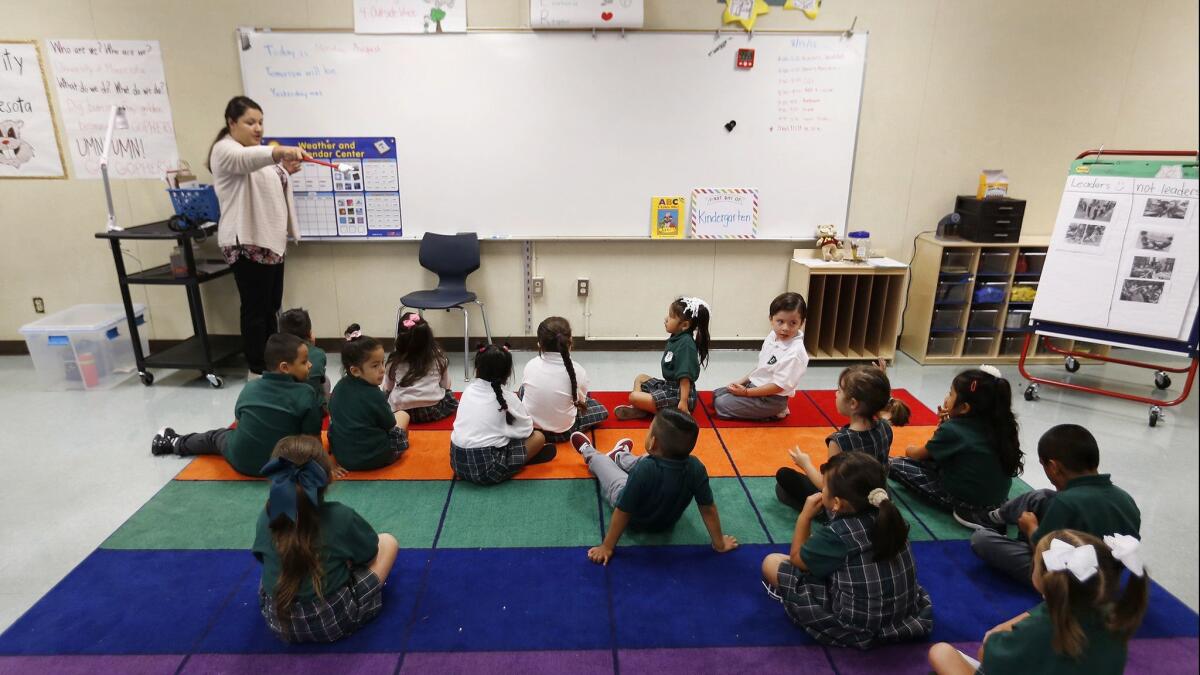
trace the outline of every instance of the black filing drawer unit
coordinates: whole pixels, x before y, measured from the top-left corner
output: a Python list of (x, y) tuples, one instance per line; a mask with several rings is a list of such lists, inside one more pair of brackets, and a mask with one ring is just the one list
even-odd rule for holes
[(1016, 243), (1019, 239), (1026, 202), (1022, 200), (1003, 198), (978, 199), (973, 196), (961, 195), (956, 198), (955, 211), (961, 218), (957, 233), (964, 239), (976, 242), (1009, 242)]

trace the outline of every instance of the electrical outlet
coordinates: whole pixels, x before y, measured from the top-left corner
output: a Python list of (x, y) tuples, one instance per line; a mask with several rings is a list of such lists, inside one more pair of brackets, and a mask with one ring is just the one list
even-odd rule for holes
[(545, 281), (543, 277), (532, 277), (531, 292), (534, 297), (542, 297), (544, 293), (544, 283)]
[(588, 278), (579, 278), (577, 281), (577, 297), (587, 297), (590, 292), (590, 283)]
[(32, 300), (35, 313), (41, 314), (45, 313), (45, 308), (43, 299), (40, 297), (34, 297)]

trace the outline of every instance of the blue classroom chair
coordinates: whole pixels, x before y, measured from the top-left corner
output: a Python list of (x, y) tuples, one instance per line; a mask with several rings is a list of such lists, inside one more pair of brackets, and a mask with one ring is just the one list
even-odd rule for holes
[(423, 314), (423, 310), (438, 309), (449, 311), (454, 308), (462, 311), (464, 322), (464, 380), (471, 380), (469, 349), (469, 316), (465, 304), (472, 303), (478, 305), (482, 314), (487, 342), (492, 342), (484, 304), (475, 294), (466, 289), (466, 278), (480, 267), (480, 248), (476, 233), (461, 233), (453, 235), (424, 233), (419, 250), (419, 261), (421, 266), (439, 275), (436, 289), (416, 291), (403, 296), (397, 316), (397, 324), (405, 309), (414, 309)]

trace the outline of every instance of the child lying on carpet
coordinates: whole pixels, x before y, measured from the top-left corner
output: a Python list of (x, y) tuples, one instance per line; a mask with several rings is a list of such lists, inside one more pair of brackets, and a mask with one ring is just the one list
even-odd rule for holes
[(672, 528), (694, 498), (710, 536), (713, 548), (720, 553), (731, 551), (739, 545), (734, 537), (723, 534), (704, 463), (691, 455), (699, 433), (698, 425), (688, 413), (675, 408), (664, 408), (654, 417), (645, 439), (647, 455), (637, 456), (631, 452), (633, 444), (630, 439), (621, 439), (610, 452), (602, 454), (592, 446), (589, 438), (581, 432), (573, 433), (570, 440), (573, 447), (583, 455), (591, 472), (598, 478), (602, 495), (614, 510), (607, 534), (602, 544), (588, 550), (588, 557), (595, 563), (606, 564), (612, 558), (616, 546), (626, 527), (647, 531), (660, 531)]
[(263, 473), (271, 482), (268, 501), (258, 518), (252, 552), (262, 565), (262, 578), (259, 591), (260, 610), (270, 630), (284, 642), (333, 642), (354, 632), (379, 614), (382, 608), (382, 589), (398, 554), (398, 542), (390, 533), (376, 534), (372, 527), (352, 508), (325, 499), (326, 490), (334, 475), (333, 461), (313, 436), (289, 436), (279, 441)]

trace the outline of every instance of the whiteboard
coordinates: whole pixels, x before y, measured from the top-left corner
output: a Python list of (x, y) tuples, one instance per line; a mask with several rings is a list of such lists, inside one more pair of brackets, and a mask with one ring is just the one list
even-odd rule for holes
[[(715, 53), (713, 34), (632, 32), (625, 36), (523, 32), (422, 36), (243, 32), (240, 55), (245, 94), (263, 106), (267, 136), (392, 136), (396, 138), (404, 238), (416, 238), (425, 232), (477, 231), (483, 237), (542, 238), (601, 238), (648, 237), (652, 196), (691, 195), (693, 188), (747, 188), (759, 190), (759, 239), (812, 239), (817, 224), (834, 223), (844, 232), (848, 208), (868, 36), (756, 34), (750, 42), (739, 35)], [(754, 47), (756, 64), (748, 71), (734, 66), (738, 46)]]

